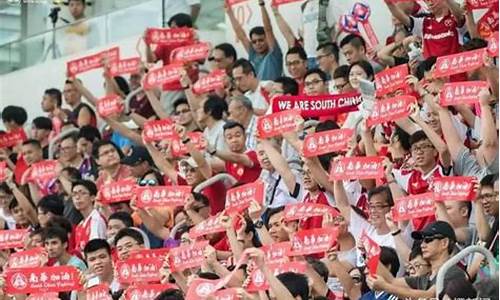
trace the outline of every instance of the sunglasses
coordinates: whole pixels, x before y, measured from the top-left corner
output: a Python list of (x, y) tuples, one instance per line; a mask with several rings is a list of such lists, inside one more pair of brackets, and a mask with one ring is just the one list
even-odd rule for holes
[(154, 179), (144, 179), (142, 180), (138, 183), (140, 187), (141, 186), (155, 186), (159, 183)]
[(438, 235), (429, 236), (425, 237), (423, 237), (422, 241), (427, 244), (432, 242), (437, 239), (440, 240), (446, 238), (443, 236), (438, 234)]

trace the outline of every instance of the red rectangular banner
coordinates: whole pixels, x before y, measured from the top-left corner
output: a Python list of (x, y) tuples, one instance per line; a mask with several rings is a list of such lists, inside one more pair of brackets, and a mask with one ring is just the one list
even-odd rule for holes
[(225, 228), (220, 221), (220, 216), (218, 215), (214, 215), (216, 216), (211, 216), (200, 223), (191, 228), (189, 232), (189, 236), (193, 239), (209, 234), (219, 233), (221, 232), (225, 232)]
[(189, 43), (194, 40), (194, 29), (185, 27), (180, 28), (148, 28), (146, 31), (145, 43), (150, 44), (173, 45), (179, 45)]
[(472, 201), (476, 198), (476, 194), (474, 190), (474, 185), (475, 177), (459, 176), (447, 176), (445, 177), (435, 178), (433, 182), (433, 186), (434, 196), (435, 201)]
[(0, 161), (0, 182), (4, 182), (6, 180), (7, 176), (7, 163), (4, 161)]
[(109, 95), (102, 98), (97, 101), (97, 111), (100, 117), (108, 117), (112, 115), (119, 115), (122, 113), (124, 109), (124, 105), (123, 101), (119, 95), (113, 94), (114, 95)]
[(117, 261), (116, 265), (116, 269), (118, 276), (118, 281), (123, 284), (125, 283), (152, 282), (160, 281), (160, 270), (163, 264), (163, 260), (155, 258), (136, 258), (130, 259), (121, 261)]
[(27, 136), (23, 128), (19, 128), (8, 132), (0, 133), (0, 148), (4, 148), (13, 147), (27, 140)]
[(301, 0), (272, 0), (272, 2), (271, 6), (275, 7), (285, 4), (296, 2), (303, 1)]
[(334, 217), (339, 215), (339, 212), (335, 208), (328, 205), (321, 204), (317, 203), (299, 203), (295, 204), (290, 204), (285, 206), (284, 217), (285, 221), (304, 220), (311, 217), (318, 216), (322, 216), (326, 214), (330, 214)]
[(108, 284), (101, 284), (94, 286), (86, 290), (86, 296), (85, 300), (111, 300), (112, 298), (110, 293), (110, 289)]
[(408, 75), (408, 68), (407, 64), (402, 64), (375, 74), (376, 94), (379, 97), (388, 93), (390, 93), (402, 88), (406, 87), (406, 78)]
[(160, 141), (165, 139), (169, 139), (175, 137), (177, 137), (177, 133), (175, 131), (175, 126), (174, 122), (170, 119), (163, 119), (159, 120), (155, 120), (149, 121), (144, 124), (143, 131), (143, 136), (145, 141), (148, 142)]
[(167, 283), (163, 284), (147, 284), (133, 285), (127, 288), (124, 293), (124, 300), (153, 300), (162, 292), (168, 289), (180, 289), (176, 285)]
[[(206, 148), (207, 144), (207, 142), (202, 132), (189, 132), (188, 131), (187, 136), (190, 140), (190, 141), (198, 151), (202, 151)], [(182, 141), (178, 138), (175, 137), (171, 139), (171, 152), (174, 157), (180, 157), (188, 154), (189, 152), (186, 145), (182, 143)]]
[(497, 31), (491, 35), (488, 40), (488, 45), (487, 52), (490, 57), (498, 57), (499, 55), (499, 32)]
[(373, 275), (377, 274), (377, 269), (379, 261), (381, 250), (380, 246), (374, 241), (366, 234), (366, 231), (363, 231), (363, 232), (360, 239), (360, 243), (363, 247), (366, 255), (367, 261), (366, 265), (367, 265), (370, 274)]
[(141, 208), (154, 207), (163, 207), (167, 206), (172, 207), (183, 206), (191, 194), (192, 189), (191, 186), (147, 186), (136, 188), (135, 192), (137, 197), (136, 202), (137, 207)]
[(41, 293), (50, 292), (73, 291), (81, 290), (80, 279), (80, 273), (75, 267), (69, 266), (52, 266), (50, 267), (24, 268), (18, 269), (7, 269), (5, 276), (5, 292), (9, 294), (18, 294)]
[(58, 165), (58, 161), (54, 160), (44, 160), (39, 162), (32, 165), (31, 167), (30, 180), (45, 181), (54, 179), (58, 176), (57, 175), (56, 169)]
[(258, 117), (257, 122), (257, 131), (260, 138), (268, 138), (280, 135), (285, 132), (294, 131), (296, 130), (299, 124), (300, 120), (300, 111), (295, 109), (293, 110), (288, 110), (275, 113)]
[(329, 94), (317, 96), (306, 96), (302, 95), (298, 96), (278, 96), (272, 100), (272, 109), (273, 113), (295, 109), (300, 110), (302, 117), (311, 117), (330, 116), (359, 110), (357, 107), (362, 101), (361, 94), (357, 93), (347, 93), (345, 94), (333, 95)]
[(205, 60), (208, 56), (210, 52), (210, 43), (201, 42), (185, 46), (179, 47), (175, 49), (171, 52), (170, 59), (171, 63), (184, 63), (196, 61)]
[(472, 11), (472, 10), (489, 8), (493, 5), (499, 1), (497, 0), (466, 0), (466, 4), (467, 10)]
[(217, 291), (217, 284), (222, 280), (213, 280), (200, 278), (198, 277), (191, 281), (187, 291), (185, 299), (188, 300), (193, 300), (206, 299), (210, 296)]
[(486, 48), (479, 48), (481, 49), (472, 50), (455, 54), (445, 56), (441, 56), (437, 58), (433, 72), (433, 76), (436, 78), (444, 77), (474, 70), (479, 68), (483, 66), (483, 58), (485, 54)]
[(477, 21), (477, 29), (479, 36), (483, 39), (487, 39), (491, 37), (499, 28), (499, 17), (498, 2), (493, 6), (494, 7), (489, 8), (487, 12)]
[(129, 178), (126, 179), (123, 179), (118, 181), (107, 183), (102, 186), (102, 190), (100, 192), (100, 198), (101, 202), (107, 204), (126, 201), (131, 201), (134, 191), (137, 186), (136, 180)]
[(265, 254), (265, 259), (266, 263), (282, 263), (287, 262), (290, 260), (289, 259), (288, 255), (287, 255), (291, 248), (291, 242), (287, 241), (285, 242), (275, 243), (268, 245), (264, 245), (260, 248)]
[(340, 159), (333, 162), (331, 167), (330, 176), (330, 180), (340, 180), (363, 179), (373, 179), (380, 178), (384, 177), (384, 170), (383, 163), (384, 157), (380, 156), (374, 156), (370, 157), (344, 157)]
[(412, 96), (405, 95), (403, 96), (398, 96), (389, 99), (376, 101), (370, 116), (366, 121), (368, 126), (372, 126), (383, 123), (397, 120), (406, 117), (410, 114), (410, 105), (416, 103), (416, 98)]
[[(304, 274), (307, 268), (307, 263), (304, 261), (292, 261), (292, 262), (269, 264), (268, 267), (275, 276), (287, 272), (292, 272), (302, 274)], [(260, 269), (256, 269), (250, 275), (251, 279), (247, 287), (248, 292), (266, 291), (270, 288), (268, 283), (264, 275)]]
[(223, 89), (227, 75), (225, 70), (216, 69), (205, 76), (199, 78), (197, 82), (193, 86), (193, 92), (197, 94), (202, 94), (210, 92), (219, 89)]
[(445, 83), (441, 90), (440, 95), (440, 106), (449, 106), (463, 104), (471, 104), (475, 103), (479, 101), (478, 95), (481, 90), (489, 87), (488, 82), (484, 81), (466, 81), (462, 82), (455, 82)]
[(261, 181), (256, 181), (254, 182), (239, 186), (228, 190), (226, 194), (225, 211), (229, 214), (240, 212), (248, 208), (252, 200), (254, 200), (260, 204), (263, 202), (264, 196), (264, 183)]
[(24, 241), (28, 235), (28, 231), (25, 229), (12, 229), (10, 230), (0, 230), (0, 250), (7, 249), (19, 248), (23, 248), (24, 246)]
[(292, 246), (288, 254), (290, 256), (300, 256), (312, 254), (325, 252), (331, 248), (337, 239), (338, 233), (338, 229), (334, 227), (327, 228), (318, 228), (298, 231), (293, 237), (291, 242)]
[(120, 51), (119, 47), (114, 47), (107, 50), (91, 55), (80, 58), (67, 62), (67, 72), (69, 76), (73, 76), (95, 69), (100, 68), (104, 66), (104, 60), (106, 59), (110, 62), (112, 62), (119, 59), (120, 55)]
[(154, 258), (163, 260), (170, 250), (170, 248), (159, 248), (155, 249), (142, 249), (131, 252), (129, 256), (130, 259), (135, 258), (135, 259), (150, 258)]
[(303, 145), (303, 153), (304, 157), (313, 157), (328, 153), (339, 151), (344, 151), (347, 147), (348, 141), (353, 137), (354, 129), (337, 129), (319, 132), (306, 135)]
[(40, 247), (32, 249), (13, 253), (9, 256), (8, 263), (9, 268), (29, 268), (40, 267), (42, 264), (44, 255), (47, 258), (47, 254), (44, 248)]
[(149, 71), (145, 76), (143, 80), (143, 89), (148, 90), (165, 84), (169, 84), (179, 82), (181, 75), (181, 73), (184, 69), (183, 64), (170, 64), (163, 67), (157, 68)]
[(393, 217), (394, 221), (404, 221), (422, 217), (433, 216), (435, 215), (435, 206), (434, 193), (432, 192), (404, 197), (397, 200), (393, 208)]
[(208, 241), (201, 241), (190, 245), (177, 247), (170, 250), (169, 261), (169, 265), (172, 272), (180, 272), (187, 269), (200, 266), (203, 262), (205, 260), (204, 255), (204, 250), (208, 244)]
[(59, 295), (57, 292), (49, 292), (45, 293), (34, 293), (29, 295), (26, 299), (27, 300), (60, 300)]
[(109, 66), (109, 75), (113, 77), (120, 75), (127, 74), (134, 74), (139, 72), (141, 67), (141, 58), (139, 57), (132, 57), (134, 58), (129, 58), (115, 61), (111, 62)]

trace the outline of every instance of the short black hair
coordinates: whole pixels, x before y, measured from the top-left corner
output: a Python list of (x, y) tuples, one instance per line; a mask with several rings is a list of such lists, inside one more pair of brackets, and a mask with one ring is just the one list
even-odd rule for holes
[(173, 106), (174, 112), (178, 106), (182, 105), (186, 105), (190, 107), (189, 103), (186, 98), (182, 97), (177, 99), (173, 102)]
[(93, 143), (92, 154), (95, 159), (98, 159), (99, 157), (99, 149), (104, 146), (111, 145), (118, 153), (121, 160), (124, 156), (124, 155), (120, 148), (114, 143), (112, 141), (104, 140), (100, 140)]
[(410, 261), (418, 257), (418, 256), (422, 256), (421, 241), (422, 240), (415, 240), (410, 252), (409, 257), (409, 261)]
[(339, 60), (339, 48), (337, 44), (336, 43), (328, 42), (326, 43), (320, 44), (316, 49), (317, 51), (322, 49), (324, 50), (326, 54), (333, 54), (334, 58), (335, 56), (335, 61), (338, 62)]
[(227, 120), (223, 126), (223, 128), (224, 132), (229, 129), (231, 129), (237, 127), (241, 128), (242, 132), (245, 133), (245, 129), (243, 125), (235, 121), (231, 120)]
[(283, 89), (283, 93), (286, 94), (292, 95), (294, 96), (299, 94), (299, 86), (297, 82), (297, 81), (290, 77), (284, 76), (275, 79), (274, 82), (282, 84)]
[[(438, 296), (438, 299), (440, 300), (444, 299), (444, 296), (447, 295), (449, 299), (489, 299), (487, 298), (477, 298), (477, 292), (470, 280), (464, 276), (457, 276), (450, 280), (445, 281), (445, 285), (443, 289)], [(497, 291), (494, 296), (498, 295), (498, 284), (497, 286)]]
[(53, 226), (55, 227), (47, 227), (44, 232), (43, 237), (44, 242), (48, 239), (54, 239), (54, 238), (58, 239), (63, 243), (68, 243), (68, 234), (65, 229), (62, 228), (58, 226)]
[(309, 75), (314, 74), (318, 74), (323, 82), (326, 82), (328, 79), (327, 74), (325, 72), (318, 68), (314, 68), (307, 71), (304, 77), (304, 81)]
[(14, 197), (9, 204), (9, 210), (13, 210), (15, 208), (19, 206), (19, 204), (16, 198)]
[(75, 133), (70, 134), (66, 135), (62, 138), (60, 140), (61, 143), (66, 140), (70, 139), (76, 144), (78, 140), (78, 133), (75, 132)]
[(380, 194), (385, 194), (385, 196), (387, 200), (387, 204), (391, 206), (395, 205), (394, 204), (394, 202), (390, 188), (386, 185), (383, 185), (376, 187), (368, 191), (368, 201), (374, 196)]
[(65, 230), (67, 234), (71, 234), (73, 229), (73, 227), (71, 223), (66, 217), (58, 215), (55, 215), (50, 218), (47, 223), (47, 228), (50, 227), (59, 227)]
[(112, 78), (115, 80), (115, 81), (118, 87), (123, 94), (128, 95), (130, 92), (130, 88), (128, 83), (126, 79), (121, 76), (116, 76)]
[(285, 207), (283, 206), (278, 206), (280, 207), (269, 208), (267, 211), (266, 226), (267, 227), (269, 227), (269, 221), (272, 216), (276, 214), (284, 211)]
[(224, 116), (224, 112), (226, 112), (228, 107), (226, 101), (219, 97), (219, 96), (211, 94), (212, 95), (209, 95), (207, 100), (204, 102), (203, 107), (203, 111), (211, 116), (216, 120), (222, 120), (223, 116)]
[(184, 296), (181, 290), (170, 288), (169, 289), (162, 291), (159, 295), (158, 294), (154, 300), (184, 300)]
[(241, 67), (243, 71), (244, 74), (248, 74), (252, 73), (255, 77), (256, 75), (256, 73), (254, 68), (252, 64), (249, 60), (242, 58), (240, 58), (235, 61), (232, 66), (232, 70), (237, 69), (235, 68)]
[(12, 195), (12, 191), (9, 187), (6, 182), (2, 182), (1, 184), (0, 182), (0, 190), (5, 192), (5, 194)]
[(309, 300), (309, 289), (307, 277), (305, 275), (292, 272), (286, 272), (276, 276), (279, 281), (287, 288), (294, 298), (299, 297), (303, 300)]
[(329, 273), (328, 267), (320, 260), (312, 257), (306, 257), (306, 260), (308, 263), (321, 278), (322, 278), (325, 283), (328, 281)]
[(28, 118), (26, 110), (22, 107), (10, 105), (5, 107), (2, 111), (1, 117), (3, 122), (13, 122), (20, 126), (24, 125)]
[(209, 206), (209, 200), (204, 194), (195, 192), (192, 192), (193, 197), (195, 201), (201, 203), (206, 206)]
[(32, 122), (34, 127), (38, 129), (43, 129), (47, 130), (52, 131), (53, 127), (52, 121), (50, 118), (41, 116), (40, 117), (36, 117)]
[(360, 60), (351, 64), (349, 67), (349, 74), (354, 66), (358, 66), (363, 69), (363, 71), (367, 74), (367, 78), (371, 79), (372, 81), (374, 78), (374, 71), (372, 66), (368, 61), (364, 60)]
[(88, 254), (103, 249), (105, 249), (109, 256), (110, 254), (111, 256), (111, 248), (108, 242), (104, 239), (91, 239), (85, 246), (83, 250), (85, 258), (87, 258)]
[(72, 188), (73, 189), (77, 186), (82, 186), (86, 188), (89, 192), (91, 196), (96, 196), (98, 191), (96, 185), (93, 181), (87, 180), (78, 180), (73, 183)]
[(217, 49), (223, 52), (225, 57), (227, 58), (231, 58), (235, 61), (237, 58), (237, 54), (235, 49), (231, 44), (227, 43), (222, 43), (215, 46), (214, 49)]
[(410, 145), (413, 145), (423, 140), (429, 140), (429, 139), (423, 130), (419, 130), (415, 132), (410, 136)]
[(144, 238), (140, 232), (135, 229), (131, 228), (123, 228), (117, 233), (114, 239), (114, 244), (116, 245), (119, 240), (125, 237), (129, 237), (135, 240), (139, 245), (145, 245)]
[(349, 76), (349, 65), (342, 65), (338, 67), (337, 67), (334, 72), (333, 75), (333, 79), (342, 78), (346, 79), (348, 82)]
[(298, 54), (301, 60), (307, 60), (307, 55), (303, 47), (299, 46), (295, 46), (290, 48), (289, 48), (287, 52), (285, 57), (286, 57), (291, 54)]
[(250, 40), (252, 37), (252, 35), (265, 35), (265, 30), (263, 26), (258, 26), (254, 27), (250, 30), (249, 34)]
[(424, 78), (425, 72), (427, 72), (431, 71), (432, 68), (436, 62), (437, 58), (434, 56), (430, 57), (429, 57), (423, 61), (420, 62), (417, 67), (415, 72), (415, 76), (420, 80)]
[(133, 220), (130, 214), (126, 212), (120, 211), (118, 211), (113, 213), (109, 216), (108, 221), (113, 219), (121, 221), (126, 227), (132, 227), (134, 224)]
[(101, 140), (101, 135), (98, 129), (94, 127), (89, 125), (85, 125), (85, 126), (80, 127), (78, 135), (78, 139), (83, 138), (88, 141), (93, 142), (98, 141), (96, 140)]
[(398, 137), (398, 141), (399, 141), (401, 145), (404, 150), (409, 151), (411, 148), (410, 139), (410, 135), (405, 131), (398, 126), (397, 125), (394, 132), (394, 136)]
[(64, 168), (61, 170), (61, 174), (63, 172), (67, 172), (69, 176), (69, 180), (72, 181), (81, 180), (82, 178), (80, 171), (74, 167), (69, 166)]
[(168, 20), (168, 22), (167, 23), (169, 27), (172, 27), (172, 23), (175, 22), (176, 26), (179, 27), (186, 27), (191, 28), (193, 27), (193, 23), (192, 18), (190, 15), (183, 13), (179, 13), (174, 15)]
[(498, 180), (498, 173), (494, 174), (489, 174), (483, 177), (480, 181), (480, 186), (483, 187), (489, 187), (493, 188), (494, 187), (494, 183)]
[(215, 273), (211, 272), (200, 272), (198, 275), (199, 278), (211, 280), (215, 280), (220, 279), (220, 276)]
[(86, 0), (68, 0), (67, 3), (68, 6), (70, 2), (75, 1), (79, 2), (84, 6), (86, 6)]
[(46, 212), (51, 212), (52, 214), (62, 216), (64, 211), (64, 203), (62, 198), (55, 194), (51, 194), (53, 195), (48, 195), (41, 198), (36, 206), (40, 209)]
[(31, 145), (37, 148), (42, 149), (41, 143), (37, 140), (33, 139), (29, 139), (25, 141), (21, 144), (24, 145)]
[(62, 105), (62, 94), (60, 90), (56, 88), (49, 88), (44, 91), (44, 94), (49, 96), (56, 101), (56, 105), (57, 107), (61, 107)]
[(390, 247), (380, 246), (381, 251), (380, 254), (380, 262), (386, 267), (390, 265), (390, 271), (393, 276), (396, 276), (398, 271), (400, 267), (400, 263), (395, 249)]
[(342, 48), (347, 45), (349, 44), (353, 47), (357, 49), (361, 48), (362, 47), (366, 50), (366, 43), (362, 37), (358, 35), (354, 34), (349, 34), (342, 39), (340, 43), (340, 48)]

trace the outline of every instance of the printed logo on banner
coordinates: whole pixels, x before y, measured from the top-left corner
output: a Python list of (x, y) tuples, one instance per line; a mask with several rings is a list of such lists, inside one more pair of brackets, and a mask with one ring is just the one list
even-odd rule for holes
[(134, 74), (139, 72), (141, 65), (141, 61), (140, 57), (134, 57), (132, 58), (124, 59), (111, 62), (109, 66), (109, 75), (114, 77), (119, 75), (126, 74)]
[(178, 45), (192, 42), (194, 38), (194, 30), (191, 28), (181, 27), (183, 28), (148, 28), (146, 32), (146, 36), (145, 41), (148, 44), (175, 45)]
[(50, 267), (24, 268), (18, 269), (8, 269), (5, 274), (5, 292), (11, 294), (22, 294), (37, 293), (54, 292), (80, 290), (81, 289), (79, 272), (75, 267), (69, 266), (52, 266)]
[(32, 180), (36, 180), (43, 181), (52, 180), (57, 177), (57, 173), (56, 170), (58, 163), (56, 160), (44, 160), (39, 162), (32, 165), (31, 168), (30, 179)]
[(397, 200), (392, 210), (393, 217), (394, 221), (404, 221), (422, 217), (433, 216), (435, 215), (435, 206), (434, 193), (432, 192), (404, 197)]
[(260, 204), (263, 202), (264, 196), (264, 183), (261, 181), (255, 181), (257, 182), (250, 183), (233, 188), (227, 191), (226, 196), (225, 210), (227, 214), (231, 214), (243, 211), (244, 210), (249, 207), (250, 203), (254, 200)]
[(160, 141), (165, 139), (169, 139), (177, 136), (177, 133), (175, 131), (175, 126), (174, 122), (170, 119), (162, 119), (160, 120), (155, 120), (149, 121), (144, 124), (143, 131), (143, 136), (145, 141), (148, 142)]
[(304, 220), (311, 217), (318, 216), (322, 216), (326, 214), (330, 214), (334, 217), (339, 215), (339, 212), (334, 208), (328, 205), (321, 204), (317, 203), (298, 203), (285, 206), (284, 215), (284, 219), (287, 221), (299, 220), (303, 219)]
[(469, 11), (475, 10), (478, 9), (490, 8), (491, 6), (497, 2), (497, 0), (466, 0), (466, 6)]
[(264, 245), (260, 248), (265, 254), (265, 261), (270, 264), (273, 263), (282, 263), (287, 262), (290, 260), (289, 259), (288, 255), (287, 255), (291, 248), (291, 242), (287, 241), (287, 242), (274, 243), (269, 245)]
[(384, 177), (384, 170), (383, 163), (384, 157), (378, 156), (371, 157), (344, 157), (340, 159), (333, 162), (331, 167), (330, 174), (330, 180), (339, 180), (362, 179), (373, 179), (380, 178)]
[(220, 215), (215, 215), (217, 216), (212, 216), (205, 220), (199, 223), (193, 227), (191, 229), (189, 232), (189, 236), (194, 239), (204, 235), (225, 232), (225, 227), (222, 225)]
[(406, 87), (406, 78), (408, 75), (408, 66), (405, 64), (403, 64), (383, 71), (375, 74), (375, 83), (377, 88), (376, 95), (380, 97), (381, 96), (395, 91), (402, 88)]
[[(194, 148), (200, 151), (204, 150), (205, 149), (207, 145), (207, 141), (204, 137), (202, 132), (188, 132), (187, 135), (191, 142), (194, 146)], [(173, 137), (171, 140), (171, 152), (174, 157), (178, 157), (183, 156), (189, 153), (189, 152), (186, 145), (182, 143), (182, 141), (177, 137)]]
[(147, 259), (152, 258), (161, 259), (163, 260), (170, 250), (170, 248), (159, 248), (157, 249), (142, 249), (136, 250), (130, 253), (129, 258), (132, 259), (132, 258), (139, 259), (145, 258)]
[(472, 50), (455, 54), (444, 56), (438, 57), (435, 64), (435, 68), (432, 75), (436, 78), (448, 76), (466, 72), (474, 70), (483, 66), (483, 58), (485, 54), (486, 48), (479, 48), (481, 49)]
[(434, 193), (434, 197), (435, 201), (472, 201), (476, 198), (476, 194), (474, 190), (474, 177), (458, 176), (445, 176), (447, 177), (435, 178), (432, 185)]
[(24, 142), (27, 138), (27, 136), (23, 128), (18, 128), (4, 133), (0, 133), (0, 148), (4, 148), (13, 147)]
[[(283, 273), (288, 272), (292, 272), (301, 274), (305, 273), (307, 267), (307, 263), (302, 261), (292, 261), (292, 262), (269, 264), (268, 265), (269, 270), (276, 276)], [(266, 279), (264, 275), (260, 269), (255, 269), (250, 275), (251, 278), (249, 283), (247, 286), (247, 290), (250, 292), (265, 291), (269, 289), (269, 284)]]
[(292, 240), (292, 247), (287, 255), (291, 256), (299, 256), (312, 254), (325, 252), (331, 248), (337, 239), (338, 233), (338, 229), (334, 227), (328, 228), (318, 228), (298, 231), (294, 236)]
[(168, 289), (180, 289), (174, 284), (164, 283), (166, 284), (147, 284), (133, 285), (129, 287), (125, 290), (124, 295), (125, 300), (153, 300), (162, 292)]
[(107, 50), (100, 52), (96, 54), (87, 56), (74, 60), (67, 62), (67, 72), (69, 76), (73, 76), (95, 69), (103, 67), (104, 60), (108, 60), (110, 62), (117, 60), (119, 60), (120, 54), (119, 47), (114, 47)]
[(0, 250), (7, 249), (19, 248), (23, 248), (24, 246), (24, 240), (26, 239), (28, 232), (26, 229), (12, 229), (10, 230), (0, 230)]
[(484, 81), (466, 81), (462, 82), (455, 82), (445, 83), (441, 90), (440, 95), (440, 104), (443, 106), (448, 106), (462, 104), (472, 104), (478, 102), (478, 95), (481, 90), (489, 87), (488, 82)]
[(306, 135), (303, 146), (303, 153), (304, 157), (312, 157), (324, 154), (338, 151), (342, 151), (346, 149), (348, 142), (352, 137), (354, 130), (345, 128), (347, 129), (337, 129), (319, 132)]
[(201, 241), (190, 245), (177, 247), (170, 250), (169, 260), (169, 264), (172, 272), (180, 272), (186, 269), (200, 266), (204, 260), (204, 256), (203, 252), (207, 245), (208, 245), (208, 241)]
[(357, 106), (362, 102), (361, 94), (357, 93), (348, 93), (344, 94), (334, 95), (304, 96), (281, 96), (275, 97), (272, 101), (272, 109), (273, 113), (295, 109), (300, 110), (302, 117), (312, 117), (329, 116), (337, 114), (350, 112), (358, 110)]
[(477, 25), (477, 30), (481, 38), (486, 39), (487, 39), (492, 36), (495, 31), (498, 31), (499, 23), (498, 1), (497, 4), (493, 7), (489, 8), (487, 12), (478, 20)]
[(45, 249), (41, 247), (36, 248), (24, 251), (17, 252), (10, 254), (8, 261), (9, 268), (30, 268), (37, 267), (41, 266), (43, 256), (47, 256)]
[(412, 96), (404, 95), (406, 96), (399, 96), (392, 98), (384, 100), (380, 100), (375, 102), (372, 112), (370, 116), (366, 122), (368, 126), (372, 126), (377, 124), (381, 124), (386, 122), (393, 121), (406, 117), (410, 114), (410, 105), (416, 103), (416, 98)]
[(108, 284), (100, 284), (89, 288), (86, 292), (86, 300), (111, 300), (112, 298), (111, 299), (110, 289)]
[(367, 260), (366, 264), (368, 268), (371, 275), (375, 275), (377, 273), (377, 269), (379, 261), (381, 250), (380, 246), (374, 241), (365, 233), (367, 232), (363, 230), (360, 240), (360, 242), (363, 247), (364, 248)]
[(164, 261), (156, 258), (130, 258), (123, 261), (118, 261), (116, 264), (116, 268), (118, 275), (118, 279), (120, 283), (150, 282), (155, 282), (160, 280), (160, 270)]
[(202, 43), (197, 43), (177, 48), (172, 51), (170, 58), (171, 62), (176, 63), (185, 63), (195, 61), (204, 60), (208, 57), (210, 50), (210, 43), (200, 42)]
[(120, 96), (115, 94), (107, 96), (106, 96), (102, 98), (97, 101), (97, 110), (98, 114), (102, 117), (108, 117), (112, 115), (118, 114), (119, 116), (124, 109), (124, 104)]
[(128, 179), (123, 179), (118, 181), (107, 183), (102, 186), (101, 196), (101, 201), (106, 204), (126, 201), (130, 201), (133, 195), (134, 191), (137, 186), (135, 179), (126, 178)]
[(192, 187), (188, 186), (147, 186), (143, 187), (136, 187), (135, 192), (137, 197), (136, 200), (136, 204), (139, 208), (168, 206), (172, 207), (183, 206), (188, 198), (191, 194)]
[(194, 300), (205, 299), (209, 296), (214, 292), (216, 291), (216, 287), (217, 283), (221, 280), (211, 280), (199, 278), (193, 279), (188, 289), (186, 296), (186, 300)]
[(287, 132), (296, 130), (298, 125), (301, 121), (300, 112), (299, 110), (289, 110), (258, 117), (257, 122), (257, 130), (260, 138), (268, 138)]
[(202, 94), (219, 89), (224, 89), (224, 82), (226, 78), (227, 74), (226, 74), (225, 70), (216, 69), (205, 76), (200, 78), (193, 86), (193, 92), (197, 94)]
[(488, 41), (488, 45), (487, 52), (490, 57), (498, 57), (499, 55), (499, 33), (500, 32), (496, 31), (489, 37)]
[(170, 64), (166, 66), (155, 69), (149, 71), (144, 78), (143, 83), (143, 88), (146, 90), (165, 84), (167, 84), (179, 82), (181, 75), (181, 73), (184, 69), (182, 64)]

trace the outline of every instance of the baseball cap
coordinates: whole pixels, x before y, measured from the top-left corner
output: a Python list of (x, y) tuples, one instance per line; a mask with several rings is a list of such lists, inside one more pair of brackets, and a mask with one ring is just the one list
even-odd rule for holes
[(130, 151), (129, 155), (124, 157), (121, 162), (126, 165), (133, 166), (137, 165), (142, 162), (147, 161), (152, 165), (153, 165), (152, 159), (149, 153), (146, 148), (138, 146), (133, 146)]
[(191, 157), (189, 157), (189, 158), (181, 160), (179, 163), (180, 168), (181, 167), (186, 167), (184, 166), (188, 165), (194, 168), (197, 168), (198, 166), (195, 160)]
[(420, 231), (416, 231), (412, 232), (411, 237), (417, 240), (421, 240), (425, 238), (430, 236), (441, 235), (451, 240), (456, 241), (456, 236), (454, 230), (450, 224), (446, 222), (442, 221), (435, 221), (435, 222), (428, 224), (424, 229)]

